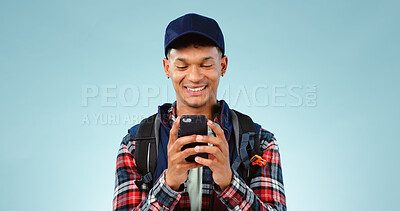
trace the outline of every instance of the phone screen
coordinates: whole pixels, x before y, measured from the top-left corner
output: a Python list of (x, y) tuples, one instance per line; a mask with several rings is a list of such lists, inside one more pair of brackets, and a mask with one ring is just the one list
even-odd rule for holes
[[(206, 116), (202, 115), (182, 115), (180, 121), (180, 127), (178, 131), (178, 137), (181, 137), (191, 135), (208, 135), (208, 131), (207, 120)], [(195, 157), (198, 156), (205, 158), (209, 158), (207, 153), (197, 153), (199, 154), (192, 155), (186, 158), (185, 160), (189, 162), (194, 162)], [(181, 149), (182, 151), (188, 148), (192, 148), (199, 145), (209, 145), (206, 143), (200, 143), (194, 142), (196, 143), (192, 143), (184, 145)]]

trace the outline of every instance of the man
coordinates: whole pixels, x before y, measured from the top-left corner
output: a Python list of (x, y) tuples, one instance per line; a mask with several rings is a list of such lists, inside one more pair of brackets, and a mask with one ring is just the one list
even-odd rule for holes
[[(155, 158), (150, 153), (150, 147), (147, 154), (157, 161), (154, 173), (148, 178), (151, 182), (143, 183), (146, 176), (140, 175), (138, 170), (137, 153), (138, 144), (136, 137), (140, 125), (136, 125), (130, 129), (128, 134), (121, 143), (117, 159), (115, 192), (113, 206), (114, 210), (255, 210), (286, 210), (286, 206), (278, 146), (273, 134), (263, 129), (258, 124), (254, 124), (257, 131), (263, 158), (267, 164), (258, 168), (250, 174), (249, 183), (244, 182), (244, 173), (233, 167), (241, 147), (237, 147), (235, 141), (235, 135), (232, 113), (225, 101), (217, 99), (217, 90), (220, 78), (226, 74), (228, 59), (224, 54), (225, 48), (222, 32), (215, 20), (195, 14), (187, 14), (174, 20), (167, 26), (164, 45), (166, 58), (163, 59), (165, 75), (171, 79), (176, 95), (176, 102), (159, 106), (157, 117), (160, 122), (160, 127), (155, 129), (159, 139)], [(180, 125), (180, 119), (181, 115), (204, 115), (208, 118), (209, 136), (203, 136), (197, 135), (178, 137), (178, 129)], [(209, 143), (209, 145), (181, 150), (184, 145), (196, 142)], [(188, 162), (184, 158), (199, 153), (208, 153), (208, 158), (196, 157), (194, 162)]]

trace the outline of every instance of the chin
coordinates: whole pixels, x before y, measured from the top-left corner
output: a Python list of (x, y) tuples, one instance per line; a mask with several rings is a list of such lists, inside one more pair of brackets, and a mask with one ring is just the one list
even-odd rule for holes
[(199, 108), (204, 107), (206, 106), (214, 103), (214, 101), (209, 99), (200, 99), (196, 100), (190, 99), (192, 100), (184, 100), (184, 103), (188, 106), (194, 108)]
[(200, 108), (204, 106), (205, 104), (206, 106), (206, 103), (198, 102), (187, 102), (186, 100), (185, 104), (190, 107), (196, 108)]
[(183, 104), (184, 104), (189, 107), (194, 108), (200, 108), (205, 107), (215, 102), (213, 99), (213, 95), (207, 94), (203, 96), (192, 97), (194, 96), (178, 96), (177, 94), (177, 99), (179, 98)]

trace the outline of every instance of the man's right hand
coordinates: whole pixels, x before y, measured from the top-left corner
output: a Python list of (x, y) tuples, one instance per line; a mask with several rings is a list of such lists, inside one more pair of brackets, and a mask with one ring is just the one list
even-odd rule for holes
[(186, 136), (178, 138), (178, 131), (180, 124), (180, 117), (178, 117), (175, 122), (170, 131), (170, 135), (169, 140), (167, 147), (168, 157), (168, 167), (166, 171), (165, 176), (166, 184), (174, 190), (176, 191), (179, 189), (180, 185), (184, 183), (187, 179), (188, 174), (188, 170), (196, 168), (204, 166), (195, 162), (189, 162), (184, 159), (189, 156), (198, 153), (192, 148), (188, 148), (181, 152), (181, 148), (185, 145), (196, 141), (196, 135)]

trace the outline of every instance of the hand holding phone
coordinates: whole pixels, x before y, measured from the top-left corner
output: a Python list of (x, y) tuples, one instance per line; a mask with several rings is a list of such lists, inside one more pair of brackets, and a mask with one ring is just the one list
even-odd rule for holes
[[(182, 115), (180, 119), (180, 126), (178, 132), (178, 137), (181, 137), (191, 135), (208, 135), (208, 131), (207, 120), (206, 116), (202, 115)], [(199, 153), (194, 155), (188, 156), (188, 157), (184, 159), (189, 162), (195, 162), (194, 160), (196, 156), (202, 157), (207, 159), (208, 157), (208, 153)], [(196, 142), (188, 144), (187, 144), (182, 147), (181, 150), (182, 151), (188, 148), (194, 148), (195, 146), (202, 145), (209, 145), (206, 143), (201, 143)]]

